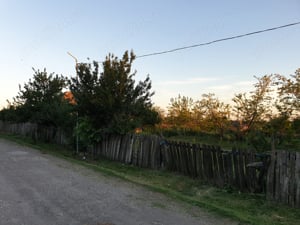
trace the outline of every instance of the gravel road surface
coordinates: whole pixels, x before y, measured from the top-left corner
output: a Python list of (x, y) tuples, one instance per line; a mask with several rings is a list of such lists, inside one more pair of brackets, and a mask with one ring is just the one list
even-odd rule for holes
[(161, 194), (152, 192), (144, 188), (116, 178), (110, 177), (97, 173), (55, 157), (40, 153), (39, 151), (0, 139), (0, 225), (197, 225), (227, 225), (236, 223), (204, 212), (200, 209), (173, 201)]

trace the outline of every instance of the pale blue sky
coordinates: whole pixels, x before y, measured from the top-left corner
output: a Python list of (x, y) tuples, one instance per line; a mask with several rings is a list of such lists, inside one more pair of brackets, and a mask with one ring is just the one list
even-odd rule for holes
[[(10, 100), (17, 95), (18, 85), (28, 81), (32, 76), (33, 72), (31, 68), (40, 69), (46, 68), (48, 72), (53, 72), (67, 76), (74, 75), (74, 60), (67, 54), (68, 50), (81, 61), (86, 62), (88, 57), (92, 60), (102, 61), (109, 52), (121, 57), (125, 50), (133, 50), (138, 55), (190, 45), (300, 21), (300, 0), (254, 0), (250, 1), (234, 0), (220, 1), (164, 0), (136, 0), (128, 1), (124, 0), (106, 1), (102, 0), (68, 1), (0, 0), (0, 77), (0, 107), (6, 105), (6, 99)], [(136, 80), (144, 79), (149, 73), (153, 85), (153, 89), (156, 93), (153, 99), (156, 105), (163, 107), (167, 106), (171, 98), (179, 94), (191, 97), (195, 100), (201, 98), (202, 93), (215, 93), (221, 100), (228, 101), (237, 93), (250, 90), (255, 82), (254, 76), (260, 76), (271, 73), (292, 74), (300, 65), (300, 25), (279, 30), (183, 51), (168, 54), (137, 59), (133, 65), (137, 72)]]

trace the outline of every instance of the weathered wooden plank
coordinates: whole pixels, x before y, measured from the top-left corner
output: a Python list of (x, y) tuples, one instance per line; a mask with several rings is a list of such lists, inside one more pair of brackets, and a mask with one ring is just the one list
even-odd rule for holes
[(176, 171), (176, 152), (175, 143), (173, 142), (169, 142), (169, 154), (170, 152), (169, 156), (170, 158), (169, 165), (171, 169), (171, 171)]
[[(288, 179), (287, 168), (287, 164), (289, 153), (285, 151), (281, 151), (280, 153), (281, 163), (280, 168), (281, 166), (280, 173), (280, 185), (281, 189), (280, 194), (280, 202), (287, 204), (288, 202)], [(279, 191), (278, 189), (277, 191)]]
[(246, 165), (245, 167), (244, 151), (240, 149), (238, 151), (238, 170), (240, 185), (239, 185), (241, 189), (239, 190), (244, 191), (246, 191), (246, 186), (245, 175), (246, 177), (245, 169)]
[(182, 173), (185, 173), (184, 159), (183, 152), (184, 151), (183, 148), (182, 144), (180, 143), (181, 142), (177, 143), (176, 147), (178, 160), (179, 164), (178, 162), (178, 171)]
[(247, 166), (248, 165), (254, 162), (256, 162), (256, 160), (254, 152), (250, 150), (247, 150), (245, 153), (245, 161), (246, 169), (245, 167), (246, 178), (245, 176), (247, 189), (250, 192), (255, 192), (258, 187), (257, 186), (257, 173), (256, 168)]
[(212, 184), (216, 185), (217, 178), (217, 174), (218, 172), (216, 166), (217, 168), (216, 162), (217, 164), (216, 160), (217, 162), (216, 155), (216, 150), (214, 146), (210, 146), (211, 157), (212, 161), (211, 166), (212, 168), (211, 172), (212, 170)]
[(299, 208), (300, 208), (300, 152), (296, 152), (295, 170), (295, 190), (296, 188), (295, 193), (295, 206)]
[(288, 175), (288, 204), (291, 206), (295, 206), (295, 199), (296, 195), (295, 184), (295, 170), (296, 164), (295, 166), (296, 159), (296, 155), (294, 152), (290, 152), (287, 164), (288, 163), (287, 167), (288, 167), (287, 171)]
[(192, 174), (190, 166), (190, 145), (189, 143), (185, 143), (183, 144), (184, 148), (183, 154), (184, 158), (184, 162), (185, 174), (189, 176), (192, 176)]
[(172, 170), (171, 159), (170, 147), (169, 142), (168, 142), (165, 140), (161, 140), (160, 147), (163, 155), (162, 166), (163, 164), (163, 169), (165, 169)]
[(180, 172), (180, 160), (178, 147), (178, 143), (176, 142), (173, 143), (173, 147), (174, 163), (174, 171)]
[(133, 137), (132, 153), (132, 163), (133, 165), (137, 165), (138, 159), (138, 151), (139, 141), (136, 135), (131, 136)]
[(202, 173), (203, 175), (203, 179), (206, 181), (210, 180), (209, 179), (209, 171), (208, 173), (209, 168), (208, 170), (209, 164), (208, 166), (209, 162), (207, 162), (211, 159), (208, 158), (208, 151), (206, 145), (202, 145), (201, 147), (202, 151), (202, 163), (203, 169), (202, 167), (203, 171)]
[(128, 135), (123, 135), (121, 139), (120, 146), (120, 156), (119, 160), (122, 162), (126, 163), (126, 155), (129, 148), (128, 137)]
[(232, 155), (233, 169), (234, 185), (235, 187), (240, 188), (240, 181), (239, 172), (238, 159), (239, 155), (238, 157), (238, 152), (234, 147), (232, 150)]
[(139, 135), (138, 138), (139, 136), (139, 143), (137, 148), (138, 156), (138, 160), (137, 165), (140, 167), (142, 167), (142, 162), (144, 151), (143, 141), (143, 137)]
[(165, 168), (171, 171), (175, 170), (174, 169), (174, 163), (173, 165), (174, 160), (172, 152), (172, 143), (169, 141), (165, 144), (161, 146), (164, 148), (165, 158)]
[(186, 159), (187, 173), (189, 176), (194, 177), (193, 166), (193, 158), (192, 145), (189, 143), (185, 145), (186, 149), (185, 151), (186, 155)]
[(198, 143), (195, 147), (195, 153), (196, 161), (196, 165), (197, 177), (200, 179), (204, 179), (203, 171), (202, 156), (202, 149), (200, 145)]
[(229, 168), (227, 167), (229, 167), (228, 162), (229, 153), (227, 151), (223, 151), (222, 154), (223, 167), (224, 171), (224, 185), (225, 185), (229, 186), (230, 182), (229, 181), (229, 173), (228, 175), (229, 171), (228, 173)]
[(176, 171), (176, 159), (175, 155), (176, 157), (174, 142), (171, 142), (171, 140), (168, 144), (168, 152), (169, 160), (168, 165), (170, 166), (171, 170), (172, 171)]
[(127, 135), (125, 139), (126, 139), (126, 142), (124, 143), (128, 143), (128, 148), (126, 150), (125, 159), (125, 163), (130, 164), (132, 163), (133, 157), (133, 140), (134, 142), (132, 135)]
[(197, 167), (196, 163), (197, 165), (196, 156), (197, 146), (196, 144), (192, 144), (191, 147), (191, 160), (190, 164), (191, 162), (192, 173), (194, 178), (197, 177)]
[(281, 157), (280, 152), (277, 152), (276, 157), (275, 174), (275, 181), (274, 196), (274, 200), (278, 202), (280, 201), (280, 189), (281, 191), (280, 178), (281, 162)]
[(164, 158), (165, 156), (163, 143), (164, 143), (161, 137), (157, 136), (154, 136), (153, 146), (154, 152), (155, 161), (153, 163), (153, 167), (151, 168), (157, 169), (164, 168), (164, 164), (165, 158)]
[(177, 145), (178, 149), (177, 148), (179, 155), (178, 153), (180, 163), (180, 167), (178, 168), (180, 168), (179, 172), (186, 174), (187, 174), (187, 172), (185, 162), (185, 147), (183, 143), (181, 142)]
[(212, 160), (212, 155), (211, 151), (210, 146), (204, 145), (202, 146), (203, 150), (203, 163), (205, 178), (207, 181), (211, 182), (213, 177)]
[(220, 187), (224, 187), (224, 182), (225, 184), (224, 178), (225, 174), (224, 169), (224, 163), (222, 155), (222, 151), (220, 147), (218, 147), (216, 152), (217, 156), (217, 160), (218, 172), (218, 178), (217, 185)]
[(145, 168), (151, 168), (151, 162), (149, 162), (151, 148), (152, 146), (152, 139), (151, 141), (152, 137), (150, 136), (144, 136), (142, 140), (143, 141), (142, 145), (144, 150), (142, 160), (142, 166)]

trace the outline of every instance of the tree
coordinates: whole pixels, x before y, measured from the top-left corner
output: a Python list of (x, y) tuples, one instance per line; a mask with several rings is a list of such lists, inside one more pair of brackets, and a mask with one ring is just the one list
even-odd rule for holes
[(14, 102), (10, 105), (16, 110), (17, 117), (16, 120), (19, 122), (32, 122), (41, 125), (59, 127), (68, 126), (70, 121), (70, 117), (71, 107), (69, 103), (64, 99), (63, 89), (67, 87), (67, 78), (53, 73), (48, 74), (45, 68), (43, 71), (33, 69), (34, 72), (33, 79), (29, 79), (28, 83), (25, 83), (23, 87), (19, 86), (19, 91), (18, 95), (14, 98)]
[(135, 56), (133, 52), (129, 53), (126, 51), (121, 60), (110, 53), (102, 64), (103, 71), (99, 72), (99, 63), (95, 62), (86, 64), (81, 63), (77, 65), (77, 77), (72, 77), (70, 84), (70, 89), (74, 96), (79, 117), (83, 117), (88, 118), (89, 124), (93, 127), (92, 131), (101, 134), (112, 134), (110, 133), (123, 134), (137, 127), (141, 127), (148, 124), (154, 125), (158, 120), (158, 115), (156, 111), (152, 109), (152, 103), (151, 98), (155, 92), (151, 92), (151, 81), (149, 77), (135, 85), (134, 77), (137, 71), (132, 72), (132, 66)]
[(238, 136), (245, 135), (253, 129), (258, 127), (260, 122), (267, 118), (268, 114), (271, 109), (271, 101), (272, 99), (270, 95), (272, 91), (271, 87), (272, 81), (272, 75), (266, 75), (260, 78), (256, 77), (258, 81), (254, 86), (256, 90), (250, 92), (250, 96), (245, 93), (236, 94), (234, 98), (232, 99), (234, 103), (233, 107), (233, 111), (236, 118), (239, 123), (237, 128)]
[(277, 80), (273, 83), (278, 86), (279, 101), (277, 101), (277, 107), (280, 113), (283, 114), (288, 117), (295, 116), (299, 115), (300, 109), (300, 68), (296, 70), (295, 74), (290, 76), (290, 78), (286, 78), (286, 77), (282, 75), (278, 75), (276, 76)]
[(168, 114), (166, 120), (167, 118), (168, 123), (172, 125), (175, 128), (183, 129), (184, 130), (188, 128), (191, 129), (193, 126), (192, 115), (193, 103), (194, 105), (193, 99), (186, 96), (177, 95), (179, 96), (176, 98), (171, 98), (170, 102), (170, 106), (168, 108)]
[(230, 108), (229, 104), (226, 104), (222, 102), (217, 98), (216, 99), (215, 94), (210, 93), (208, 94), (204, 94), (203, 93), (202, 98), (198, 103), (198, 107), (201, 111), (204, 116), (204, 120), (202, 122), (207, 128), (210, 131), (216, 132), (219, 135), (220, 139), (223, 139), (225, 130), (228, 125), (230, 114)]

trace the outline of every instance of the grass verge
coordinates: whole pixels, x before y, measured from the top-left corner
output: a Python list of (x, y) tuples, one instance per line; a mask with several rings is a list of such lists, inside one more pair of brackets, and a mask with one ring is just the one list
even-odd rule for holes
[(114, 176), (143, 186), (151, 190), (162, 193), (176, 200), (187, 203), (194, 206), (198, 206), (216, 214), (230, 218), (238, 221), (242, 224), (265, 225), (295, 225), (300, 223), (300, 209), (292, 208), (272, 203), (265, 201), (264, 195), (245, 194), (229, 189), (221, 189), (215, 188), (203, 183), (199, 180), (190, 178), (174, 173), (166, 171), (156, 171), (147, 169), (143, 169), (103, 159), (92, 161), (94, 160), (83, 161), (73, 155), (72, 151), (66, 149), (60, 146), (42, 143), (33, 143), (32, 140), (17, 136), (0, 134), (0, 138), (4, 138), (16, 142), (16, 143), (37, 149), (44, 153), (56, 156), (110, 176)]

